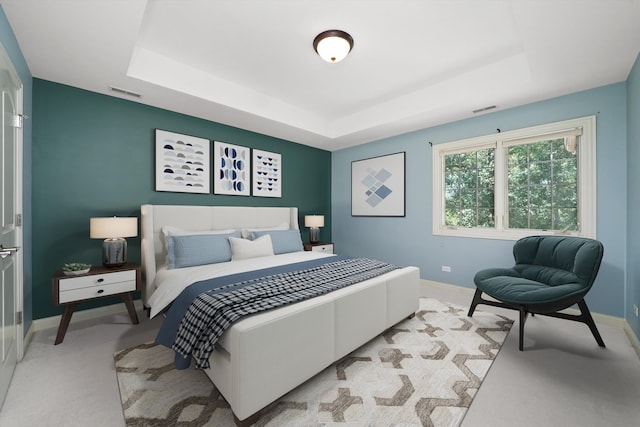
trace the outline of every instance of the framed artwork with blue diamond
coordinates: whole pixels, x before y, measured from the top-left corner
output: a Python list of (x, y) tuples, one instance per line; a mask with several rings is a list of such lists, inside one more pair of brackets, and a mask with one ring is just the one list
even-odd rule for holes
[(405, 217), (405, 152), (392, 154), (360, 160), (352, 161), (352, 177), (351, 196), (352, 216), (372, 216)]

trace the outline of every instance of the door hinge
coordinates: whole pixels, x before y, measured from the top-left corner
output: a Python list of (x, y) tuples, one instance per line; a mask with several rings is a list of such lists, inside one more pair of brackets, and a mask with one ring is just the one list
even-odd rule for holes
[(16, 324), (19, 325), (23, 323), (23, 317), (22, 312), (16, 312)]
[(17, 214), (16, 213), (15, 224), (17, 227), (21, 227), (22, 225), (22, 214)]
[(24, 117), (22, 114), (18, 114), (13, 116), (13, 122), (12, 124), (14, 128), (20, 128), (20, 130), (23, 126), (23, 123)]

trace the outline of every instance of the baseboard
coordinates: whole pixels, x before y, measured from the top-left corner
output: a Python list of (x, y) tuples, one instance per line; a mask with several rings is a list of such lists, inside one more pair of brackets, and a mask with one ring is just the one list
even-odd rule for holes
[(625, 323), (624, 330), (632, 346), (636, 352), (639, 358), (640, 358), (640, 341), (631, 327), (629, 323), (625, 321)]
[(23, 348), (22, 354), (20, 358), (20, 360), (22, 360), (34, 335), (34, 326), (33, 321), (32, 321), (23, 339), (23, 344), (22, 348)]
[(429, 280), (421, 279), (421, 285), (427, 287), (425, 288), (434, 287), (439, 288), (445, 290), (449, 292), (454, 292), (469, 295), (471, 298), (476, 290), (458, 285), (454, 285), (446, 283), (434, 281)]
[[(120, 302), (115, 304), (101, 307), (74, 312), (70, 322), (70, 324), (82, 321), (120, 313), (123, 312), (127, 312), (125, 305)], [(30, 329), (31, 333), (52, 328), (57, 328), (59, 326), (62, 315), (55, 316), (33, 320)], [(134, 306), (138, 312), (144, 308), (141, 300), (134, 300)]]
[[(619, 328), (624, 330), (631, 344), (640, 358), (640, 341), (635, 334), (627, 320), (620, 317), (604, 314), (592, 312), (592, 316), (595, 322)], [(475, 289), (439, 282), (421, 279), (422, 286), (426, 288), (433, 287), (443, 289), (449, 292), (455, 292), (467, 295), (469, 296), (469, 302), (471, 302)], [(580, 310), (571, 308), (561, 311), (569, 314), (576, 315), (580, 315)], [(491, 297), (483, 294), (483, 298), (492, 299)]]
[[(624, 330), (638, 356), (640, 357), (640, 341), (634, 332), (626, 319), (614, 316), (592, 312), (592, 316), (596, 322), (620, 328)], [(120, 303), (111, 305), (75, 312), (70, 323), (80, 322), (81, 321), (119, 313), (126, 312), (126, 306)], [(61, 319), (61, 315), (51, 317), (33, 320), (24, 338), (23, 348), (25, 353), (34, 333), (41, 330), (58, 327)], [(475, 289), (439, 282), (421, 279), (421, 286), (426, 288), (433, 287), (444, 289), (449, 292), (455, 292), (468, 295), (471, 301)], [(143, 305), (141, 300), (135, 300), (134, 305), (137, 311), (143, 310)], [(568, 309), (563, 311), (572, 314), (579, 314), (579, 310), (573, 309)]]

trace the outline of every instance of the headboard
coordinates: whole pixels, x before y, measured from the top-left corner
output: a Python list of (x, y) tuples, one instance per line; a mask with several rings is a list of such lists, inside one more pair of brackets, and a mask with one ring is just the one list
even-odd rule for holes
[(145, 305), (152, 291), (152, 285), (158, 268), (164, 263), (166, 253), (161, 236), (162, 227), (166, 225), (174, 226), (187, 230), (208, 230), (234, 228), (239, 230), (246, 228), (264, 228), (278, 225), (285, 222), (289, 224), (289, 229), (299, 229), (298, 220), (298, 209), (291, 207), (198, 206), (172, 205), (154, 205), (146, 204), (141, 206), (141, 248), (142, 270), (142, 300)]

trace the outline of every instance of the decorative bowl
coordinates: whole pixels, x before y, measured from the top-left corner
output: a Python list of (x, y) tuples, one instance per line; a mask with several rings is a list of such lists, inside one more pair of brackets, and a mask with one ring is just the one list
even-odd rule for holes
[(66, 275), (80, 275), (88, 273), (92, 265), (83, 263), (68, 263), (63, 265), (63, 273)]

